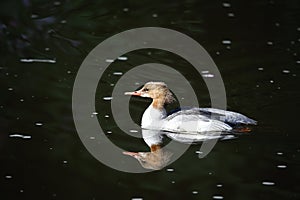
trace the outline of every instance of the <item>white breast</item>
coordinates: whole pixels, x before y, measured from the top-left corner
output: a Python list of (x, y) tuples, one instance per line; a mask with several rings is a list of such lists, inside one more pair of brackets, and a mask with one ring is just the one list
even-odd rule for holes
[(147, 129), (152, 129), (161, 130), (161, 128), (163, 124), (163, 120), (166, 116), (166, 112), (165, 109), (160, 110), (158, 109), (153, 108), (153, 107), (151, 104), (146, 110), (143, 115), (142, 120), (141, 127)]

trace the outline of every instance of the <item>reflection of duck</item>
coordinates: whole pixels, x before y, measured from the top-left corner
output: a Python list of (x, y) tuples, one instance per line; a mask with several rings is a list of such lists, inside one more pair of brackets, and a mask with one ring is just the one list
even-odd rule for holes
[(255, 124), (257, 122), (241, 114), (234, 112), (228, 111), (212, 108), (198, 108), (182, 109), (168, 116), (164, 107), (165, 105), (174, 101), (174, 99), (166, 84), (162, 82), (147, 82), (140, 90), (132, 92), (126, 92), (125, 95), (129, 95), (152, 98), (153, 100), (151, 104), (145, 111), (142, 118), (142, 128), (147, 129), (152, 129), (168, 131), (175, 132), (197, 132), (220, 131), (229, 131), (233, 129), (229, 124), (235, 125), (238, 124)]
[(123, 152), (123, 154), (131, 156), (138, 160), (142, 166), (143, 167), (147, 169), (159, 170), (165, 167), (169, 163), (171, 159), (172, 153), (168, 151), (161, 147), (162, 141), (162, 135), (159, 131), (153, 130), (149, 130), (143, 129), (142, 132), (143, 138), (144, 140), (150, 148), (152, 150), (149, 152)]

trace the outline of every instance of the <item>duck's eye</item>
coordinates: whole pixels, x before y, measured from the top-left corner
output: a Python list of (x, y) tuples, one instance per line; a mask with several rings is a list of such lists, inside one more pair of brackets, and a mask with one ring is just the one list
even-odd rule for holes
[(150, 89), (147, 88), (143, 89), (143, 92), (148, 92), (149, 90)]

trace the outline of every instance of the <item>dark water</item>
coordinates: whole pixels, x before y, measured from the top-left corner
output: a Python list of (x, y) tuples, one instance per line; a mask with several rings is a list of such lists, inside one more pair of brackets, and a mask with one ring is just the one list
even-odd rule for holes
[[(299, 118), (300, 16), (300, 5), (297, 0), (285, 1), (196, 1), (192, 0), (179, 2), (169, 1), (46, 1), (15, 0), (0, 2), (0, 45), (1, 49), (0, 72), (0, 160), (0, 199), (130, 199), (134, 198), (153, 199), (163, 198), (170, 199), (300, 199), (300, 172)], [(81, 62), (94, 47), (108, 37), (125, 30), (145, 26), (155, 26), (173, 29), (188, 35), (204, 46), (216, 63), (222, 75), (227, 93), (228, 109), (241, 112), (257, 120), (259, 124), (250, 134), (240, 135), (237, 139), (218, 142), (211, 153), (204, 159), (199, 159), (196, 153), (201, 145), (194, 145), (178, 160), (163, 170), (144, 174), (130, 174), (117, 171), (103, 165), (89, 154), (78, 137), (72, 117), (71, 100), (73, 83)], [(111, 95), (114, 85), (120, 77), (111, 74), (116, 71), (126, 72), (129, 68), (149, 61), (163, 63), (178, 69), (189, 78), (191, 84), (198, 93), (200, 106), (209, 106), (210, 101), (204, 81), (190, 73), (187, 62), (174, 55), (162, 51), (152, 50), (150, 56), (146, 50), (127, 53), (128, 60), (113, 63), (101, 79), (98, 88), (96, 101), (97, 105), (98, 117), (106, 131), (111, 131), (108, 136), (114, 143), (135, 151), (146, 151), (147, 147), (142, 140), (130, 137), (120, 131), (110, 116), (109, 101), (103, 101), (102, 97)], [(138, 99), (132, 99), (130, 109), (132, 117), (138, 124), (142, 113), (149, 101)], [(27, 58), (42, 59), (49, 59), (51, 63), (35, 62), (25, 62)], [(18, 134), (28, 137), (20, 138), (13, 134)], [(225, 44), (229, 40), (232, 44)]]

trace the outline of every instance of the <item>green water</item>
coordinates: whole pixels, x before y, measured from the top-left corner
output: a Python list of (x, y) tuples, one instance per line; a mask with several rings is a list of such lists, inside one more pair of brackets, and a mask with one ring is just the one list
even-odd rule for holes
[[(221, 197), (228, 199), (300, 199), (299, 123), (300, 27), (300, 5), (297, 0), (287, 1), (226, 1), (230, 6), (221, 1), (197, 1), (193, 0), (177, 2), (171, 1), (45, 1), (16, 0), (0, 2), (0, 91), (0, 199), (130, 199), (134, 198), (153, 199), (216, 199)], [(73, 122), (71, 106), (72, 98), (72, 89), (76, 74), (83, 60), (94, 47), (108, 37), (125, 30), (146, 26), (164, 27), (179, 31), (193, 38), (207, 50), (219, 68), (226, 88), (228, 109), (241, 112), (257, 120), (260, 124), (253, 128), (252, 132), (232, 140), (220, 141), (206, 158), (199, 159), (196, 153), (201, 145), (194, 145), (179, 159), (163, 170), (144, 174), (132, 174), (116, 171), (104, 165), (91, 156), (79, 139)], [(158, 62), (174, 67), (186, 75), (197, 93), (200, 106), (206, 107), (210, 105), (209, 95), (202, 79), (192, 73), (187, 62), (175, 55), (157, 50), (151, 50), (151, 55), (146, 51), (137, 51), (126, 54), (129, 60), (114, 62), (101, 79), (98, 86), (96, 104), (98, 119), (105, 129), (113, 132), (107, 136), (116, 144), (133, 151), (146, 151), (147, 147), (141, 139), (133, 138), (120, 131), (111, 117), (110, 102), (101, 100), (103, 96), (111, 96), (114, 85), (120, 77), (111, 75), (116, 71), (124, 72), (134, 66), (150, 62)], [(150, 101), (143, 99), (130, 99), (130, 112), (133, 120), (139, 123), (142, 113)], [(55, 60), (55, 63), (30, 63), (20, 62), (26, 58)], [(12, 133), (30, 136), (29, 138), (11, 137)], [(222, 44), (223, 40), (231, 40), (231, 45)]]

